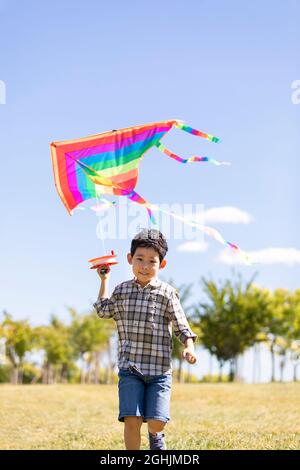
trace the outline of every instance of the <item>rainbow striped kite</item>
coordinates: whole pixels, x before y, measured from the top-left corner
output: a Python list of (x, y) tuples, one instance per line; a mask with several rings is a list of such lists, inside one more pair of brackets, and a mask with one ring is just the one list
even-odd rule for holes
[[(170, 157), (181, 163), (202, 162), (209, 162), (219, 166), (228, 162), (219, 162), (207, 156), (195, 156), (185, 159), (168, 150), (160, 141), (174, 126), (191, 134), (210, 140), (215, 143), (219, 142), (219, 138), (191, 128), (179, 120), (168, 120), (139, 126), (115, 130), (78, 139), (51, 143), (51, 153), (56, 187), (59, 195), (70, 215), (78, 205), (91, 198), (96, 198), (104, 194), (119, 196), (124, 196), (137, 203), (144, 205), (147, 210), (152, 222), (155, 222), (151, 209), (161, 210), (148, 202), (135, 191), (138, 178), (139, 164), (145, 153), (154, 146)], [(238, 250), (237, 246), (228, 242), (214, 229), (190, 221), (193, 226), (197, 226), (203, 231), (224, 244), (228, 245), (232, 248)], [(176, 214), (170, 213), (169, 214), (176, 218)], [(184, 223), (189, 221), (181, 219)]]
[(70, 215), (74, 208), (87, 199), (96, 198), (99, 194), (124, 195), (137, 202), (143, 203), (134, 190), (137, 183), (139, 164), (146, 151), (155, 146), (164, 153), (182, 163), (202, 161), (209, 161), (215, 164), (221, 164), (215, 160), (208, 157), (193, 157), (184, 159), (171, 152), (161, 144), (160, 140), (175, 126), (188, 132), (215, 142), (220, 141), (216, 137), (193, 129), (176, 120), (170, 120), (108, 132), (74, 140), (51, 143), (51, 150), (55, 181), (58, 192)]

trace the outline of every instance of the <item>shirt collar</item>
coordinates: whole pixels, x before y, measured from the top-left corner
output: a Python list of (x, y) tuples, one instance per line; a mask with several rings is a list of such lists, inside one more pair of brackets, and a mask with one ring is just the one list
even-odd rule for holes
[(143, 287), (137, 282), (137, 278), (135, 276), (132, 280), (132, 283), (139, 286), (140, 288), (157, 287), (160, 285), (160, 280), (156, 277), (151, 280), (148, 284)]

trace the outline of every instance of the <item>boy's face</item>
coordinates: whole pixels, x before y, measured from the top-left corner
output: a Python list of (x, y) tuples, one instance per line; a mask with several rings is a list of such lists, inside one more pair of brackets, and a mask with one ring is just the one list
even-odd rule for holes
[(152, 248), (140, 247), (136, 249), (136, 250), (133, 256), (130, 254), (127, 255), (128, 262), (132, 265), (133, 272), (138, 281), (140, 285), (144, 286), (148, 284), (152, 279), (156, 277), (159, 270), (164, 268), (166, 264), (166, 260), (164, 260), (160, 263), (159, 255), (158, 255), (157, 251)]

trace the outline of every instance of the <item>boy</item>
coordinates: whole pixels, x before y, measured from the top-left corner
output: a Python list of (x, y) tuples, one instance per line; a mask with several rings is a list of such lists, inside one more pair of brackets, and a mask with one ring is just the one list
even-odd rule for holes
[(181, 306), (176, 291), (173, 287), (157, 278), (158, 271), (166, 266), (165, 256), (168, 250), (166, 239), (158, 230), (144, 230), (134, 237), (127, 259), (133, 270), (134, 279), (119, 284), (114, 290), (112, 296), (108, 298), (109, 267), (107, 274), (101, 274), (99, 267), (97, 271), (102, 281), (98, 298), (94, 306), (100, 318), (112, 318), (116, 321), (119, 339), (118, 350), (119, 382), (119, 421), (124, 421), (124, 437), (126, 450), (140, 450), (140, 429), (143, 421), (148, 423), (150, 450), (166, 449), (163, 431), (165, 424), (170, 420), (169, 411), (172, 374), (172, 322), (174, 326), (174, 333), (184, 345), (183, 357), (192, 365), (197, 361), (194, 349), (194, 342), (197, 337), (191, 330)]

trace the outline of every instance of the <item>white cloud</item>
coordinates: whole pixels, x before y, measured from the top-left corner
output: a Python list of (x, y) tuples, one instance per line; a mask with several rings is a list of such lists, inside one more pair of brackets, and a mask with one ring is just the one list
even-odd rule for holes
[(235, 207), (229, 206), (225, 206), (221, 207), (217, 207), (205, 210), (202, 212), (195, 215), (190, 214), (189, 218), (204, 224), (213, 223), (222, 223), (247, 224), (252, 223), (253, 219), (252, 215)]
[[(281, 264), (291, 266), (295, 265), (300, 264), (300, 250), (293, 248), (268, 248), (256, 251), (247, 252), (253, 264), (254, 263), (268, 265), (277, 264)], [(221, 251), (217, 259), (217, 261), (221, 262), (228, 265), (240, 264), (244, 264), (242, 257), (232, 254), (229, 249), (226, 249)]]
[(203, 252), (207, 251), (208, 247), (208, 244), (204, 242), (200, 242), (193, 241), (189, 242), (188, 242), (180, 244), (177, 248), (177, 251), (186, 252)]
[(232, 223), (237, 224), (239, 223), (248, 224), (252, 222), (253, 218), (250, 214), (235, 207), (227, 206), (222, 207), (218, 207), (209, 209), (204, 212), (204, 217), (205, 223), (214, 223), (218, 222), (225, 223)]

